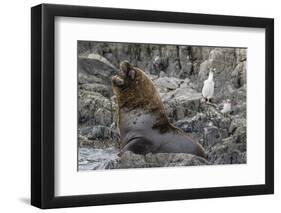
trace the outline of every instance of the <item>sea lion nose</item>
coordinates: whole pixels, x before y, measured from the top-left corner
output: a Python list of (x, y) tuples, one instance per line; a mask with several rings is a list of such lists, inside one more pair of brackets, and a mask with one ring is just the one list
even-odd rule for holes
[(119, 71), (118, 69), (117, 75), (123, 79), (124, 79), (126, 75), (125, 74), (121, 69)]
[(124, 84), (124, 80), (118, 76), (114, 76), (112, 77), (112, 81), (115, 85), (119, 86), (123, 86)]

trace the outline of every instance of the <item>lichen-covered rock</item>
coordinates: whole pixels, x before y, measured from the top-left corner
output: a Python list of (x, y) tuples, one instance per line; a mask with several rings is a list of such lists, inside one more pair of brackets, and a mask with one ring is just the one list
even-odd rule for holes
[(78, 132), (79, 145), (82, 146), (90, 146), (92, 147), (101, 149), (102, 148), (114, 147), (119, 148), (120, 146), (120, 137), (119, 132), (115, 129), (114, 129), (100, 125), (98, 125), (91, 128), (91, 127), (80, 128)]
[(239, 88), (244, 85), (246, 84), (246, 65), (247, 67), (246, 61), (244, 61), (239, 63), (238, 63), (234, 70), (233, 70), (231, 74), (232, 80), (232, 82), (235, 87), (235, 88)]
[(236, 62), (237, 64), (241, 62), (246, 61), (247, 57), (247, 49), (241, 48), (236, 48), (235, 51), (236, 58)]
[(105, 97), (110, 97), (110, 96), (112, 92), (111, 93), (111, 88), (109, 86), (99, 83), (86, 83), (82, 84), (79, 88), (81, 90), (85, 90), (94, 92), (99, 93)]
[(161, 77), (157, 79), (153, 82), (160, 91), (161, 92), (165, 92), (179, 88), (181, 81), (179, 79), (172, 77)]
[(208, 160), (214, 164), (237, 164), (246, 163), (246, 143), (240, 142), (238, 142), (235, 136), (234, 137), (230, 137), (223, 140), (223, 143), (216, 144), (215, 146), (210, 149), (212, 150), (208, 152)]
[(238, 135), (242, 134), (246, 132), (246, 119), (241, 117), (235, 117), (237, 118), (233, 119), (229, 127), (229, 132), (233, 134), (238, 134)]
[(96, 125), (98, 126), (94, 126), (89, 133), (88, 132), (87, 138), (91, 140), (104, 139), (112, 139), (114, 141), (118, 141), (120, 137), (118, 132), (115, 129), (115, 131), (107, 127), (100, 125)]
[(95, 123), (101, 125), (109, 127), (112, 124), (113, 120), (113, 115), (111, 111), (112, 110), (109, 110), (105, 108), (98, 108), (94, 113), (94, 117)]
[(98, 54), (92, 53), (85, 55), (79, 55), (78, 58), (78, 70), (85, 72), (92, 75), (98, 76), (104, 79), (109, 76), (114, 74), (118, 71), (116, 67), (110, 63), (107, 59)]
[(186, 87), (180, 87), (173, 91), (172, 91), (165, 93), (160, 93), (166, 112), (168, 116), (172, 122), (182, 119), (186, 117), (190, 117), (196, 114), (196, 113), (199, 109), (200, 103), (200, 101), (202, 97), (201, 93), (198, 93), (194, 90), (190, 88)]
[(223, 142), (222, 141), (222, 136), (220, 130), (215, 126), (209, 126), (204, 128), (203, 143), (204, 147), (213, 147), (215, 144)]
[(165, 167), (186, 166), (190, 166), (207, 165), (211, 164), (205, 159), (194, 155), (182, 153), (159, 153), (155, 154), (149, 153), (145, 155), (141, 155), (135, 154), (129, 151), (126, 151), (120, 158), (113, 162), (110, 162), (104, 167), (113, 169), (120, 168), (140, 168), (161, 167)]
[[(83, 91), (81, 90), (78, 94), (78, 119), (79, 123), (84, 124), (86, 123), (91, 124), (103, 124), (103, 125), (107, 124), (111, 124), (113, 121), (113, 112), (112, 114), (113, 107), (112, 103), (109, 98), (104, 97), (102, 94), (95, 92), (88, 91), (84, 90)], [(102, 123), (98, 123), (99, 121), (103, 122), (96, 111), (100, 110), (98, 109), (101, 109), (109, 111), (110, 113), (107, 113), (108, 118), (105, 118), (110, 120), (110, 122)], [(97, 116), (98, 120), (95, 120), (95, 115)]]
[(78, 73), (78, 85), (89, 84), (95, 83), (99, 84), (103, 84), (103, 79), (100, 78), (96, 76), (87, 74), (87, 73), (81, 71), (81, 72)]
[(196, 47), (191, 47), (191, 56), (193, 59), (194, 60), (201, 62), (208, 59), (210, 54), (210, 51), (215, 48), (209, 47), (204, 47), (204, 48), (197, 46), (198, 47), (194, 46)]
[(178, 72), (176, 76), (181, 79), (184, 79), (192, 75), (193, 69), (193, 65), (191, 59), (191, 52), (190, 47), (186, 46), (180, 46), (179, 49), (179, 56), (180, 70)]
[(211, 66), (211, 61), (207, 60), (203, 61), (200, 65), (200, 69), (198, 74), (198, 78), (202, 86), (203, 86), (204, 81), (208, 78), (209, 73)]
[(195, 132), (201, 134), (201, 136), (204, 131), (204, 129), (208, 124), (210, 122), (206, 115), (203, 113), (197, 113), (196, 115), (190, 118), (185, 119), (181, 120), (179, 120), (174, 124), (178, 127), (183, 130), (187, 133)]
[(232, 120), (228, 117), (224, 117), (217, 113), (212, 114), (211, 116), (207, 115), (203, 111), (199, 113), (198, 112), (195, 116), (188, 118), (176, 121), (174, 124), (185, 132), (188, 133), (192, 133), (197, 139), (202, 140), (202, 144), (205, 148), (209, 148), (210, 144), (215, 144), (215, 141), (221, 141), (222, 138), (225, 138), (229, 136), (228, 130), (230, 126)]

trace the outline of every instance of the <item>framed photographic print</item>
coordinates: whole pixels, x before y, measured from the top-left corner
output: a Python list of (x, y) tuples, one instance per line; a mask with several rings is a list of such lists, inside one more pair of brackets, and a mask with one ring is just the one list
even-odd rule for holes
[(261, 18), (122, 9), (44, 4), (31, 8), (31, 60), (32, 129), (31, 152), (31, 204), (40, 208), (51, 208), (145, 202), (267, 194), (274, 193), (274, 19)]

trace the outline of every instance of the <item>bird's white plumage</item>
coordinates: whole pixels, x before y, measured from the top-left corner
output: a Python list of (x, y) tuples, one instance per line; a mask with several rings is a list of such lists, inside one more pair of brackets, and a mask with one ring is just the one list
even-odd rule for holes
[(228, 100), (224, 103), (223, 108), (221, 111), (221, 113), (226, 114), (230, 112), (231, 110), (231, 104), (230, 100)]
[(210, 71), (208, 79), (204, 81), (204, 84), (202, 90), (202, 94), (204, 98), (211, 99), (213, 97), (214, 91), (214, 84), (215, 86), (213, 79), (213, 73), (214, 72)]

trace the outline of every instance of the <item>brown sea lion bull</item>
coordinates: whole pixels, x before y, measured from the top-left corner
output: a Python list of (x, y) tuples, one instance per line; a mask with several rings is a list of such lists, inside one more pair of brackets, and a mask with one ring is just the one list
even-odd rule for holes
[(121, 154), (128, 150), (137, 154), (158, 153), (188, 153), (204, 157), (206, 157), (203, 147), (197, 142), (192, 139), (181, 130), (177, 128), (169, 122), (162, 102), (159, 94), (152, 81), (143, 70), (133, 66), (127, 61), (120, 62), (120, 70), (118, 74), (112, 78), (112, 85), (113, 91), (116, 96), (117, 104), (118, 122), (118, 127), (120, 131), (122, 146)]

